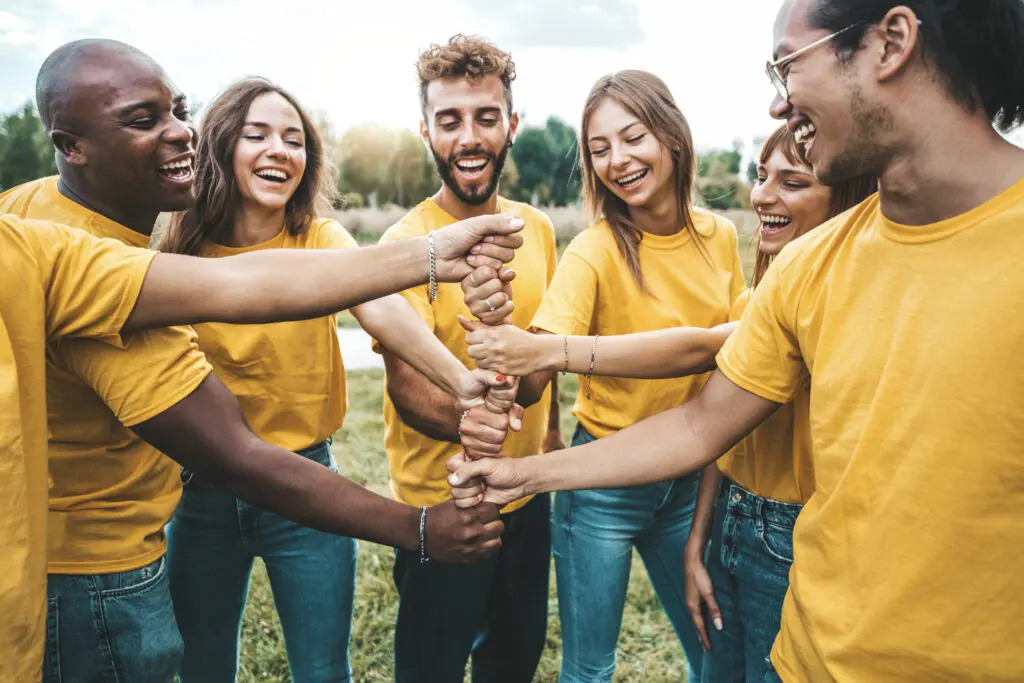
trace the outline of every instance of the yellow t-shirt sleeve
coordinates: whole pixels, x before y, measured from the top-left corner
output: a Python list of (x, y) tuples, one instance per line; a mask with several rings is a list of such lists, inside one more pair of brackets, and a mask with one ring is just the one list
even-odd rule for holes
[(585, 335), (589, 333), (597, 299), (598, 275), (595, 268), (586, 260), (574, 251), (567, 251), (558, 265), (545, 297), (533, 319), (531, 327), (552, 333), (572, 336)]
[(753, 293), (736, 332), (728, 339), (717, 357), (718, 368), (732, 381), (743, 389), (777, 403), (787, 403), (808, 374), (801, 355), (795, 329), (795, 301), (798, 291), (785, 276), (789, 272), (784, 263), (776, 262)]
[(737, 231), (734, 224), (730, 221), (725, 220), (728, 226), (730, 237), (732, 264), (732, 275), (730, 285), (730, 290), (731, 300), (734, 305), (738, 298), (747, 290), (747, 285), (742, 266), (742, 260), (739, 252), (738, 237)]
[(550, 286), (554, 278), (558, 263), (557, 246), (557, 242), (553, 225), (549, 218), (545, 217), (545, 221), (544, 225), (546, 266), (547, 278), (547, 285)]
[(744, 312), (749, 304), (751, 292), (751, 289), (747, 288), (734, 299), (730, 313), (730, 322), (735, 322), (741, 320)]
[(57, 344), (55, 352), (57, 363), (79, 378), (93, 390), (123, 425), (131, 427), (150, 419), (170, 408), (191, 394), (212, 371), (212, 367), (198, 345), (198, 338), (192, 327), (169, 327), (144, 331), (127, 337), (125, 349), (120, 349), (90, 340), (65, 340)]
[(101, 337), (110, 343), (121, 345), (120, 331), (135, 306), (149, 267), (156, 253), (151, 251), (127, 246), (113, 239), (98, 239), (83, 231), (47, 221), (24, 220), (22, 229), (34, 254), (45, 286), (47, 335), (51, 339), (61, 337)]
[(337, 220), (331, 219), (320, 219), (318, 226), (318, 233), (316, 237), (316, 248), (343, 249), (358, 248), (359, 244), (354, 238)]

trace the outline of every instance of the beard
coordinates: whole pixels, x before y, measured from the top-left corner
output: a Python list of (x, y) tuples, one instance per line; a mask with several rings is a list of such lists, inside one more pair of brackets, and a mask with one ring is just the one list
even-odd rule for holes
[(851, 97), (850, 108), (852, 113), (853, 129), (844, 147), (836, 156), (822, 164), (820, 168), (814, 170), (814, 175), (822, 184), (831, 185), (863, 176), (878, 176), (892, 157), (893, 148), (884, 141), (895, 127), (891, 113), (879, 104), (868, 102), (859, 86), (851, 85)]
[[(441, 157), (435, 150), (432, 141), (430, 146), (437, 171), (442, 181), (462, 203), (472, 206), (477, 206), (485, 203), (495, 194), (511, 144), (511, 132), (507, 137), (501, 151), (497, 154), (485, 150), (479, 146), (472, 150), (466, 150), (450, 156), (446, 159)], [(455, 179), (453, 167), (459, 159), (465, 157), (486, 157), (491, 168), (490, 178), (485, 185), (474, 183), (464, 187)]]

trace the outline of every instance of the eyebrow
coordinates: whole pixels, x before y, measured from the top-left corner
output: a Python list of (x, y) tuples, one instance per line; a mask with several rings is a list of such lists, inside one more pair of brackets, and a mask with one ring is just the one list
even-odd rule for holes
[[(244, 125), (264, 129), (270, 129), (273, 127), (268, 124), (263, 122), (255, 121), (246, 121)], [(293, 126), (289, 126), (285, 132), (294, 132), (303, 133), (303, 129)]]
[[(619, 135), (623, 134), (631, 128), (642, 123), (640, 120), (635, 120), (630, 123), (624, 126), (617, 131)], [(607, 139), (603, 136), (591, 136), (589, 141), (594, 141), (603, 140)]]
[[(154, 100), (145, 100), (133, 102), (123, 107), (119, 110), (121, 116), (125, 116), (139, 110), (145, 110), (152, 111), (160, 108), (160, 104)], [(187, 102), (187, 96), (184, 94), (178, 94), (172, 101), (172, 107), (176, 107), (181, 104)]]
[[(434, 115), (435, 120), (448, 116), (459, 116), (459, 110), (453, 107), (437, 111)], [(476, 114), (485, 113), (500, 113), (503, 108), (496, 106), (490, 106), (486, 107), (482, 107), (476, 110)]]

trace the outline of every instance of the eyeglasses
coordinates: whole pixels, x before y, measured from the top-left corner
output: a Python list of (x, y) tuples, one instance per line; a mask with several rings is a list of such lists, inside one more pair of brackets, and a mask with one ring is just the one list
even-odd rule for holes
[(843, 29), (811, 43), (795, 51), (780, 59), (773, 61), (769, 60), (766, 64), (766, 72), (771, 82), (782, 99), (788, 101), (789, 95), (786, 79), (780, 68), (813, 49), (828, 42), (859, 25), (866, 22), (860, 21)]

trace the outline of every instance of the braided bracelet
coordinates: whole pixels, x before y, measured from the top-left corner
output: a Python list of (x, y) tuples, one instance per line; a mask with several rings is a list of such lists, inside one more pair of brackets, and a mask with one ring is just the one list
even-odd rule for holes
[(430, 559), (427, 554), (426, 549), (426, 530), (427, 506), (423, 506), (421, 510), (419, 530), (420, 564), (426, 564), (430, 562)]
[(563, 335), (564, 362), (564, 366), (562, 370), (562, 374), (567, 373), (569, 369), (569, 348), (568, 344), (567, 335)]
[(589, 370), (585, 376), (586, 388), (585, 386), (587, 400), (591, 398), (591, 392), (590, 394), (592, 376), (595, 366), (596, 348), (599, 335), (595, 335), (592, 346), (592, 351), (590, 361)]
[(429, 265), (429, 302), (432, 303), (437, 300), (437, 291), (438, 289), (436, 275), (436, 262), (434, 242), (434, 238), (433, 233), (428, 233)]

